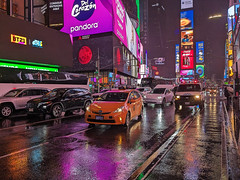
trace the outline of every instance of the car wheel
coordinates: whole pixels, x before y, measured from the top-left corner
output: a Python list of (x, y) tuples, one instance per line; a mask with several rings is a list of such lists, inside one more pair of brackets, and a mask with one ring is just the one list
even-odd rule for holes
[(128, 112), (126, 116), (125, 122), (125, 126), (128, 127), (129, 127), (130, 123), (130, 113)]
[(179, 110), (179, 105), (177, 104), (175, 104), (175, 109), (178, 110)]
[(86, 108), (91, 105), (91, 101), (87, 101), (84, 106), (84, 109), (86, 112)]
[(89, 123), (88, 128), (92, 128), (95, 127), (95, 124), (90, 124)]
[(52, 115), (55, 119), (56, 118), (60, 117), (63, 111), (63, 109), (61, 105), (59, 104), (57, 104), (53, 106), (52, 109)]
[(143, 116), (143, 106), (142, 106), (140, 115), (138, 116), (138, 120), (141, 120)]
[(170, 103), (172, 105), (174, 103), (174, 99), (173, 97)]
[(166, 102), (165, 97), (162, 102), (162, 107), (165, 107)]
[(10, 105), (3, 105), (1, 108), (1, 116), (4, 117), (8, 117), (12, 115), (13, 113), (13, 107)]

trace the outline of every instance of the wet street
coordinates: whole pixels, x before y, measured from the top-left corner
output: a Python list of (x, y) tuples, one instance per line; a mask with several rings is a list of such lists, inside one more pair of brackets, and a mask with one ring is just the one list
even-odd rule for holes
[(225, 165), (222, 161), (221, 124), (223, 113), (223, 105), (219, 98), (214, 96), (206, 98), (204, 111), (197, 108), (188, 108), (176, 111), (174, 105), (168, 105), (164, 107), (151, 105), (145, 106), (142, 120), (133, 120), (129, 128), (122, 126), (111, 126), (99, 125), (89, 129), (82, 116), (72, 116), (59, 119), (52, 119), (44, 120), (41, 118), (36, 118), (28, 119), (24, 116), (1, 120), (0, 139), (0, 179), (112, 179), (140, 179), (144, 178), (149, 179), (220, 179)]

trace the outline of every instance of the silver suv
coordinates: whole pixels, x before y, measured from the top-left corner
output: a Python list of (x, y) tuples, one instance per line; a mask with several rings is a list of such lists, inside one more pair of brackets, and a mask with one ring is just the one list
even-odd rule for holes
[(1, 97), (0, 98), (0, 115), (3, 117), (8, 117), (12, 115), (16, 110), (21, 110), (26, 109), (26, 105), (29, 100), (40, 97), (50, 91), (49, 89), (45, 88), (18, 88), (20, 89), (15, 89), (11, 90)]
[(205, 97), (204, 94), (204, 90), (201, 85), (200, 83), (190, 83), (188, 84), (181, 84), (179, 85), (175, 94), (175, 108), (178, 109), (180, 105), (185, 106), (192, 106), (199, 105), (199, 106), (201, 110), (204, 106), (204, 101)]

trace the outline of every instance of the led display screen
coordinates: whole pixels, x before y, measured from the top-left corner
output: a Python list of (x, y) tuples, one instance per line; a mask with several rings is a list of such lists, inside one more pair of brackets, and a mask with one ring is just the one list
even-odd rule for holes
[(200, 42), (196, 42), (196, 63), (204, 63), (204, 42), (202, 41)]
[(61, 31), (72, 35), (73, 37), (78, 36), (88, 35), (100, 33), (108, 32), (112, 31), (112, 1), (110, 0), (90, 0), (86, 1), (76, 0), (64, 0), (63, 3), (64, 11), (63, 9), (64, 15), (64, 26), (61, 30)]
[(181, 18), (180, 17), (180, 22), (181, 30), (188, 30), (193, 29), (193, 10), (188, 10), (190, 11), (185, 11), (181, 12), (180, 16)]
[(186, 50), (193, 49), (193, 30), (189, 30), (185, 31), (182, 31), (181, 34), (181, 46), (182, 50)]
[(193, 69), (194, 67), (194, 63), (193, 50), (183, 50), (185, 51), (181, 51), (181, 70), (186, 69)]
[(181, 0), (181, 9), (184, 9), (193, 8), (193, 0)]
[(204, 76), (204, 65), (196, 65), (196, 74), (198, 74), (200, 78), (203, 78)]
[(176, 67), (175, 72), (178, 72), (176, 73), (180, 72), (180, 66), (179, 68), (180, 60), (180, 52), (179, 47), (180, 49), (179, 44), (176, 44), (175, 47), (175, 60), (176, 62), (175, 63)]
[(180, 73), (180, 75), (184, 76), (193, 75), (194, 75), (194, 70), (181, 70)]

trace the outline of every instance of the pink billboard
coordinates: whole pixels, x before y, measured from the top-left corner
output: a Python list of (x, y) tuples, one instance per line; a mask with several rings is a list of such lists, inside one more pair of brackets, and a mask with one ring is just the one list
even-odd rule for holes
[(112, 18), (112, 0), (63, 0), (64, 23), (64, 25), (61, 31), (72, 35), (73, 37), (78, 36), (88, 35), (114, 31), (113, 30), (112, 23), (113, 16)]

